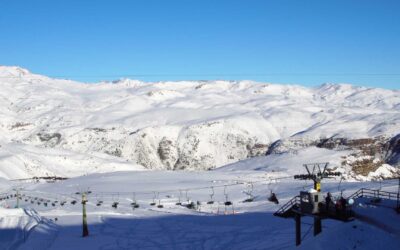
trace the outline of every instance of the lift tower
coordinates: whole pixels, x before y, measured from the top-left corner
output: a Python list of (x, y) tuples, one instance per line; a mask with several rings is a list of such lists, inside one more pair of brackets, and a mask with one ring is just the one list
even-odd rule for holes
[(297, 175), (294, 176), (294, 179), (309, 180), (313, 180), (314, 184), (314, 189), (318, 191), (319, 192), (321, 192), (321, 182), (323, 178), (328, 178), (332, 176), (339, 176), (342, 174), (339, 172), (326, 171), (329, 164), (329, 162), (324, 162), (326, 163), (315, 163), (303, 164), (307, 172), (307, 174), (303, 174)]
[[(322, 179), (331, 177), (332, 176), (340, 176), (342, 173), (329, 171), (327, 169), (329, 162), (322, 163), (317, 163), (303, 164), (308, 174), (295, 175), (293, 179), (309, 180), (313, 180), (314, 184), (314, 190), (316, 190), (318, 194), (321, 192), (321, 183)], [(317, 215), (314, 215), (314, 236), (318, 235), (322, 230), (321, 217)], [(300, 244), (300, 230), (297, 230), (300, 226), (300, 219), (296, 217), (296, 240), (296, 244)], [(319, 200), (315, 202), (320, 202)]]

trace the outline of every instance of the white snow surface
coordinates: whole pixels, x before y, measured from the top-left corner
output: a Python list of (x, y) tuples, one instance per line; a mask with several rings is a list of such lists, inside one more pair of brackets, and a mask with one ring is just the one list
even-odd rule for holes
[(390, 137), (400, 132), (400, 91), (353, 86), (346, 84), (326, 84), (313, 88), (294, 85), (284, 85), (246, 81), (191, 81), (169, 82), (144, 82), (127, 79), (111, 82), (83, 83), (37, 75), (18, 67), (0, 66), (0, 177), (11, 179), (51, 175), (66, 176), (70, 177), (99, 172), (153, 169), (178, 169), (201, 170), (219, 167), (257, 155), (264, 154), (269, 145), (279, 139), (298, 137), (309, 140), (328, 137), (367, 138), (381, 136)]
[[(0, 209), (0, 236), (2, 249), (188, 249), (295, 249), (294, 220), (272, 216), (276, 210), (301, 190), (309, 190), (312, 186), (311, 182), (293, 180), (293, 176), (276, 176), (274, 172), (235, 169), (231, 166), (229, 170), (193, 172), (183, 171), (136, 171), (92, 174), (55, 183), (14, 182), (5, 193), (12, 194), (16, 192), (11, 190), (18, 187), (23, 196), (20, 202), (21, 209), (12, 209), (16, 203), (15, 198), (0, 201), (0, 205), (8, 209)], [(346, 223), (332, 220), (323, 220), (323, 232), (315, 238), (312, 234), (312, 218), (303, 217), (302, 230), (303, 242), (299, 249), (396, 249), (400, 243), (398, 216), (386, 203), (371, 206), (366, 199), (357, 201), (353, 208), (365, 219)], [(323, 191), (333, 193), (334, 199), (338, 198), (339, 192), (344, 190), (344, 195), (350, 195), (362, 187), (391, 191), (397, 191), (397, 180), (379, 182), (343, 182), (339, 184), (338, 180), (326, 180), (322, 185)], [(82, 208), (78, 191), (92, 191), (88, 196), (87, 211), (90, 236), (82, 239)], [(197, 209), (189, 209), (175, 204), (180, 200), (185, 205), (188, 200), (202, 203)], [(23, 200), (27, 197), (37, 197), (50, 200), (46, 206)], [(267, 201), (270, 191), (275, 192), (280, 202), (278, 205)], [(248, 197), (249, 192), (255, 200), (249, 203), (242, 202)], [(141, 207), (132, 209), (130, 203), (135, 200)], [(226, 200), (233, 202), (233, 206), (224, 207)], [(149, 205), (152, 202), (162, 204), (163, 208)], [(60, 202), (53, 207), (50, 203), (56, 200)], [(118, 208), (112, 208), (113, 202), (118, 202)], [(68, 201), (63, 207), (58, 204), (63, 201)], [(72, 205), (71, 200), (77, 200), (78, 204)], [(215, 202), (211, 205), (205, 203), (211, 200)], [(103, 201), (102, 206), (97, 206), (98, 201)], [(257, 168), (249, 163), (249, 169)]]

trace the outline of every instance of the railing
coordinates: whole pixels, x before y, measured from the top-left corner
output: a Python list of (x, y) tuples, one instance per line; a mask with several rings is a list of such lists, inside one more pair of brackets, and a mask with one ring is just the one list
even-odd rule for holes
[(274, 216), (280, 216), (284, 214), (286, 212), (290, 210), (293, 206), (301, 204), (300, 203), (300, 196), (296, 196), (294, 197), (286, 203), (278, 210), (274, 213)]
[(383, 198), (391, 200), (398, 200), (399, 196), (399, 194), (394, 192), (390, 192), (386, 191), (362, 188), (347, 198), (358, 198), (362, 197), (377, 198)]

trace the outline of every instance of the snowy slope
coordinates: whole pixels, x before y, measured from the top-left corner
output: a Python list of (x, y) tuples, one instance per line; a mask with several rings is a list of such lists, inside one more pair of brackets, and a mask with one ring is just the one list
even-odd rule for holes
[[(360, 87), (344, 84), (325, 84), (316, 88), (309, 88), (293, 85), (283, 85), (245, 81), (193, 81), (171, 82), (144, 82), (126, 79), (117, 81), (88, 84), (45, 77), (17, 67), (0, 66), (0, 176), (8, 178), (22, 178), (30, 176), (47, 175), (75, 176), (90, 173), (122, 170), (159, 169), (181, 169), (200, 170), (218, 167), (251, 157), (265, 155), (273, 143), (279, 140), (295, 140), (307, 143), (326, 138), (344, 138), (348, 139), (379, 138), (385, 142), (400, 133), (400, 91)], [(398, 152), (394, 151), (392, 159), (398, 159)], [(387, 160), (382, 156), (382, 164)]]
[[(5, 238), (0, 244), (4, 249), (171, 249), (294, 249), (294, 220), (272, 216), (277, 209), (301, 190), (309, 189), (312, 183), (291, 178), (275, 180), (272, 184), (269, 180), (271, 172), (253, 170), (257, 165), (248, 161), (248, 167), (245, 171), (237, 169), (194, 172), (182, 171), (155, 171), (106, 173), (83, 176), (56, 183), (14, 183), (22, 188), (20, 193), (25, 195), (20, 202), (21, 206), (32, 213), (24, 213), (20, 210), (8, 209), (0, 209), (0, 235)], [(347, 223), (329, 220), (323, 220), (323, 232), (317, 237), (312, 236), (312, 218), (304, 216), (302, 227), (303, 244), (299, 249), (378, 249), (395, 249), (400, 244), (398, 217), (390, 207), (365, 205), (366, 200), (362, 200), (353, 207), (358, 212), (375, 220), (379, 219), (382, 226), (391, 226), (392, 234), (375, 225), (359, 220)], [(345, 197), (362, 188), (379, 188), (383, 191), (397, 191), (397, 180), (387, 180), (382, 183), (374, 182), (343, 182), (340, 186), (338, 180), (329, 179), (323, 182), (322, 189), (326, 192), (330, 191), (335, 199), (343, 189)], [(87, 212), (90, 236), (82, 239), (82, 207), (75, 192), (89, 189), (92, 193), (88, 195)], [(175, 204), (180, 200), (184, 205), (189, 200), (201, 203), (197, 209), (190, 209)], [(1, 207), (15, 207), (15, 198), (0, 201)], [(280, 204), (269, 202), (267, 198), (271, 190), (277, 194)], [(253, 202), (242, 202), (248, 197), (249, 183), (253, 184)], [(49, 199), (48, 205), (38, 204), (34, 197)], [(224, 203), (226, 199), (234, 203), (225, 210)], [(130, 204), (134, 200), (141, 206), (133, 209)], [(162, 209), (149, 204), (154, 201), (158, 204), (163, 204)], [(111, 206), (114, 202), (118, 202), (117, 209)], [(55, 200), (59, 201), (55, 206), (49, 205)], [(71, 200), (77, 200), (78, 204), (72, 205)], [(212, 198), (215, 204), (206, 204)], [(102, 206), (97, 206), (98, 201), (103, 201)], [(61, 207), (60, 201), (68, 201)], [(334, 238), (335, 244), (329, 244)], [(210, 196), (214, 190), (214, 197)]]

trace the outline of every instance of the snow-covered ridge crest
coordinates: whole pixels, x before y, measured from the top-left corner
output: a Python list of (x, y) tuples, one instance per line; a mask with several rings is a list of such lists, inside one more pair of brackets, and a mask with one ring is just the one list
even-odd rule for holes
[[(145, 82), (128, 79), (90, 84), (51, 78), (33, 74), (23, 68), (0, 66), (0, 175), (9, 178), (51, 174), (79, 175), (98, 171), (107, 172), (107, 163), (113, 166), (109, 171), (136, 169), (183, 169), (200, 170), (218, 167), (251, 157), (265, 155), (276, 141), (299, 140), (299, 143), (281, 144), (309, 147), (323, 139), (330, 138), (348, 139), (385, 138), (386, 142), (400, 133), (400, 91), (375, 88), (358, 87), (347, 84), (325, 84), (315, 88), (293, 85), (284, 85), (246, 81), (207, 81)], [(398, 159), (396, 142), (390, 151), (394, 156), (390, 159)], [(88, 168), (79, 169), (76, 163), (80, 159), (86, 163)], [(9, 169), (10, 164), (14, 166), (13, 171)]]

